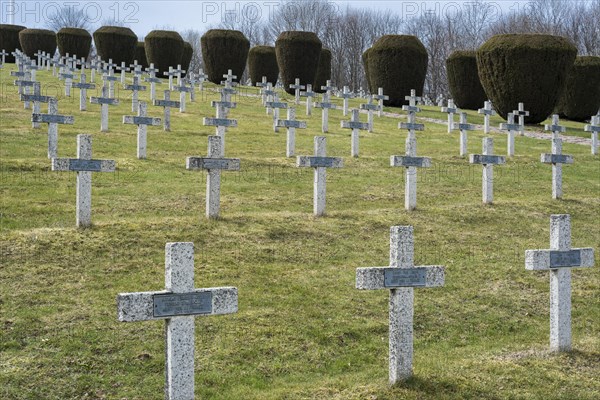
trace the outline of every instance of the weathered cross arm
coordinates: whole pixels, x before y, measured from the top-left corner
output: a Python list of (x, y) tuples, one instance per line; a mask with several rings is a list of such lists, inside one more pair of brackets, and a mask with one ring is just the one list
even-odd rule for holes
[(197, 289), (188, 293), (175, 293), (167, 291), (122, 293), (117, 296), (118, 321), (123, 322), (130, 322), (154, 320), (163, 320), (170, 317), (179, 316), (188, 316), (197, 315), (201, 316), (230, 314), (238, 312), (238, 290), (234, 287), (219, 287), (215, 288)]
[(115, 160), (93, 160), (79, 159), (57, 158), (53, 158), (51, 168), (52, 171), (80, 171), (103, 172), (114, 172), (116, 167)]
[(48, 114), (32, 114), (32, 122), (41, 123), (46, 123), (69, 124), (74, 124), (74, 116), (68, 116)]
[(573, 164), (574, 160), (573, 156), (569, 155), (557, 154), (553, 154), (543, 153), (545, 154), (541, 154), (540, 160), (542, 163), (553, 164)]
[(356, 288), (360, 290), (374, 290), (407, 287), (439, 287), (444, 285), (445, 279), (445, 268), (442, 266), (419, 266), (411, 268), (373, 267), (365, 268), (358, 268), (356, 271)]
[(564, 126), (553, 124), (545, 124), (544, 126), (546, 131), (559, 132), (563, 133), (566, 132), (566, 127)]
[(297, 156), (297, 167), (311, 167), (316, 168), (320, 167), (331, 168), (343, 168), (343, 159), (335, 157), (326, 157), (304, 156)]
[(237, 107), (237, 103), (233, 102), (221, 101), (211, 101), (211, 107), (219, 107), (219, 106), (227, 108), (232, 109)]
[[(591, 125), (587, 124), (589, 125), (585, 125), (584, 130), (586, 132), (600, 132), (600, 125)], [(22, 94), (21, 96), (23, 96)]]
[(594, 267), (594, 248), (576, 248), (564, 251), (556, 250), (526, 250), (525, 255), (525, 264), (526, 270), (546, 270), (558, 268), (576, 267), (581, 268)]
[(163, 100), (157, 99), (153, 101), (153, 105), (155, 106), (168, 107), (179, 108), (181, 104), (179, 101), (169, 100)]
[(44, 103), (48, 103), (53, 97), (51, 96), (47, 96), (31, 94), (21, 94), (20, 97), (20, 101), (36, 101)]
[(212, 118), (204, 117), (203, 120), (203, 124), (206, 126), (220, 126), (233, 127), (237, 127), (237, 120), (231, 119), (216, 118)]
[(418, 157), (402, 156), (392, 155), (390, 158), (390, 165), (393, 167), (414, 167), (427, 168), (431, 167), (431, 159), (427, 157)]
[(418, 113), (422, 111), (420, 107), (416, 106), (406, 105), (405, 104), (402, 108), (404, 111)]
[(341, 128), (352, 129), (366, 130), (369, 128), (369, 124), (364, 122), (346, 121), (341, 121)]
[(510, 123), (501, 123), (500, 125), (500, 129), (503, 130), (514, 131), (518, 131), (521, 129), (521, 125), (520, 124)]
[(470, 157), (470, 164), (496, 165), (505, 164), (506, 160), (504, 156), (489, 155), (471, 154)]
[(278, 119), (277, 121), (276, 119), (276, 126), (278, 127), (291, 128), (306, 129), (307, 125), (306, 121), (286, 120), (282, 120)]
[(118, 105), (119, 103), (119, 99), (100, 97), (90, 97), (90, 103), (93, 104), (100, 104), (100, 105), (104, 104), (113, 105)]
[(191, 170), (223, 170), (236, 171), (240, 170), (240, 159), (226, 158), (218, 158), (196, 157), (186, 157), (186, 169)]
[(123, 116), (123, 124), (146, 125), (157, 126), (161, 124), (161, 118), (155, 117), (149, 117), (129, 116)]
[(419, 131), (423, 131), (424, 129), (424, 124), (414, 123), (400, 122), (398, 126), (399, 129), (403, 129)]

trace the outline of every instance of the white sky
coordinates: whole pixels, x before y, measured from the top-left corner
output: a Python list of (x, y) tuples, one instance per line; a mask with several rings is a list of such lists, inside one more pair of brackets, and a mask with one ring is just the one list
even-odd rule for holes
[[(135, 1), (109, 0), (83, 1), (14, 0), (15, 4), (14, 23), (30, 27), (45, 27), (46, 18), (59, 6), (82, 8), (94, 26), (99, 27), (102, 21), (110, 19), (124, 20), (129, 27), (141, 38), (153, 29), (167, 26), (180, 31), (188, 29), (205, 30), (207, 26), (219, 24), (225, 12), (235, 10), (245, 11), (249, 15), (266, 21), (276, 8), (282, 3), (278, 0), (234, 1), (228, 0), (207, 1), (203, 0), (139, 0)], [(330, 0), (334, 7), (339, 7), (342, 11), (348, 5), (354, 8), (367, 8), (373, 10), (389, 10), (405, 17), (417, 15), (427, 10), (434, 10), (439, 13), (451, 13), (470, 1), (460, 0), (433, 1), (429, 0)], [(528, 2), (525, 0), (487, 1), (497, 6), (499, 13), (522, 8)], [(0, 23), (10, 23), (10, 0), (0, 0)]]

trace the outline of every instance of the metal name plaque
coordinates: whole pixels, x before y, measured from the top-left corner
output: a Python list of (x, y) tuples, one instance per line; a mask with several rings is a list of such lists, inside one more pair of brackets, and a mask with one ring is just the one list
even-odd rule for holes
[(154, 106), (168, 107), (171, 108), (171, 107), (175, 108), (180, 107), (180, 103), (179, 101), (165, 100), (154, 100)]
[(518, 131), (521, 129), (521, 125), (517, 124), (508, 124), (502, 123), (500, 127), (503, 130), (514, 131)]
[(233, 127), (237, 127), (237, 120), (229, 119), (211, 118), (207, 118), (205, 117), (203, 123), (204, 121), (204, 125), (211, 126), (216, 126)]
[(564, 164), (569, 163), (570, 158), (571, 157), (567, 155), (563, 155), (551, 154), (550, 157), (550, 162), (554, 164)]
[(190, 315), (195, 315), (208, 314), (212, 313), (212, 292), (208, 292), (188, 293), (176, 293), (156, 295), (153, 296), (153, 317), (168, 317)]
[(102, 168), (102, 160), (94, 160), (74, 159), (70, 159), (69, 162), (69, 171), (85, 171), (100, 172)]
[(360, 107), (361, 109), (365, 110), (369, 110), (371, 111), (380, 109), (378, 108), (380, 107), (376, 104), (361, 104)]
[(402, 129), (414, 130), (418, 131), (422, 131), (424, 130), (424, 126), (423, 124), (413, 123), (406, 123), (402, 122), (399, 124), (399, 128)]
[(550, 268), (574, 267), (581, 266), (581, 254), (580, 250), (571, 250), (569, 251), (550, 251)]
[(401, 108), (405, 111), (412, 112), (417, 112), (415, 113), (421, 112), (421, 109), (419, 107), (415, 106), (410, 106), (404, 106)]
[(427, 159), (422, 157), (414, 157), (402, 156), (400, 157), (396, 157), (394, 161), (395, 161), (395, 165), (407, 167), (416, 167), (418, 168), (430, 166), (427, 164), (429, 164)]
[(469, 124), (458, 124), (459, 130), (473, 130), (475, 129), (473, 125)]
[[(235, 169), (236, 163), (239, 170), (239, 160), (231, 159), (218, 159), (202, 158), (202, 168), (210, 170), (217, 169), (227, 170), (228, 169)], [(238, 163), (235, 162), (238, 161)]]
[(359, 122), (351, 121), (342, 121), (342, 128), (353, 129), (365, 130), (368, 129), (368, 123)]
[(502, 156), (484, 155), (472, 155), (472, 163), (477, 164), (491, 165), (496, 164), (500, 164), (504, 163), (504, 159)]
[(422, 268), (386, 268), (384, 271), (384, 287), (426, 287), (426, 270)]
[(327, 168), (329, 167), (333, 167), (335, 160), (334, 158), (326, 157), (310, 157), (309, 161), (311, 167), (323, 167)]

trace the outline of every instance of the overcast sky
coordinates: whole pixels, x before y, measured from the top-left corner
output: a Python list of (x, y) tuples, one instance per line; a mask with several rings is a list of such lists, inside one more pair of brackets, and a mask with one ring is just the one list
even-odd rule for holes
[[(151, 0), (121, 1), (111, 0), (89, 1), (15, 0), (15, 23), (29, 27), (45, 27), (47, 15), (51, 15), (60, 6), (69, 6), (83, 9), (94, 26), (99, 26), (101, 22), (110, 19), (123, 21), (142, 38), (152, 29), (168, 26), (180, 31), (187, 29), (205, 30), (208, 25), (214, 26), (219, 24), (226, 12), (237, 11), (252, 18), (267, 20), (282, 3), (277, 0), (240, 1), (171, 0)], [(417, 0), (410, 1), (400, 0), (377, 0), (373, 1), (357, 0), (330, 0), (331, 5), (343, 11), (348, 5), (354, 8), (367, 8), (373, 10), (389, 10), (405, 17), (417, 15), (427, 10), (434, 10), (438, 13), (451, 13), (470, 1), (461, 0), (447, 1)], [(522, 8), (528, 0), (501, 0), (487, 2), (494, 4), (500, 13)], [(10, 23), (10, 0), (0, 0), (1, 23)]]

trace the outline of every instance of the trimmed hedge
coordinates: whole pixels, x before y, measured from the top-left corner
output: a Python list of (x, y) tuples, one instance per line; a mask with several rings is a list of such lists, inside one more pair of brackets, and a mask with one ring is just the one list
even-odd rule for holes
[(428, 61), (427, 51), (421, 42), (416, 36), (404, 35), (385, 35), (378, 39), (368, 53), (368, 60), (369, 78), (372, 90), (382, 87), (389, 99), (383, 103), (388, 106), (400, 106), (408, 103), (404, 98), (410, 94), (412, 89), (416, 90), (417, 96), (422, 96), (427, 69)]
[(367, 88), (370, 93), (374, 93), (378, 90), (373, 91), (373, 87), (370, 80), (369, 70), (368, 59), (369, 54), (371, 49), (369, 47), (362, 55), (362, 59), (363, 67), (365, 72), (365, 76), (367, 84)]
[(258, 82), (262, 82), (262, 77), (266, 75), (267, 82), (271, 82), (274, 86), (277, 81), (279, 76), (279, 70), (275, 48), (270, 46), (256, 46), (249, 50), (248, 59), (249, 76), (254, 87)]
[(295, 79), (299, 77), (301, 85), (314, 84), (317, 72), (322, 46), (321, 42), (315, 33), (300, 31), (285, 31), (280, 34), (276, 41), (275, 47), (278, 64), (284, 89), (288, 94), (293, 94), (295, 91), (288, 86), (295, 83)]
[(250, 45), (249, 41), (242, 32), (235, 30), (210, 29), (201, 38), (201, 45), (204, 68), (210, 82), (217, 84), (224, 80), (222, 76), (227, 74), (230, 68), (232, 71), (233, 75), (237, 76), (236, 82), (240, 80), (245, 69)]
[(575, 121), (585, 121), (597, 113), (600, 108), (600, 57), (588, 56), (577, 57), (567, 77), (564, 91), (559, 101), (556, 111), (562, 116)]
[(313, 86), (313, 90), (318, 93), (323, 93), (326, 91), (321, 89), (321, 87), (326, 85), (326, 81), (331, 79), (331, 70), (332, 54), (330, 50), (326, 49), (322, 49), (320, 55), (318, 67), (315, 79)]
[(184, 49), (184, 42), (180, 34), (174, 31), (160, 30), (153, 30), (145, 38), (145, 50), (148, 63), (153, 63), (155, 68), (158, 69), (157, 77), (165, 78), (164, 72), (168, 72), (170, 67), (176, 68), (181, 62)]
[(134, 32), (130, 29), (125, 27), (107, 26), (103, 26), (93, 33), (94, 41), (98, 55), (105, 61), (111, 60), (118, 65), (124, 62), (128, 65), (133, 63), (138, 39)]
[(507, 114), (518, 108), (518, 102), (523, 102), (531, 114), (526, 119), (527, 123), (536, 124), (545, 120), (553, 111), (562, 93), (568, 72), (572, 66), (577, 53), (576, 47), (565, 38), (551, 35), (533, 34), (503, 34), (492, 37), (477, 50), (477, 62), (480, 80), (488, 97), (493, 103), (496, 110), (501, 117), (507, 119)]
[(43, 29), (27, 29), (19, 31), (19, 39), (22, 50), (28, 57), (33, 58), (38, 51), (43, 51), (54, 56), (57, 46), (56, 35), (54, 31)]
[(189, 42), (184, 42), (184, 44), (182, 56), (180, 62), (182, 69), (186, 71), (187, 72), (181, 75), (185, 77), (189, 71), (189, 69), (192, 59), (194, 51), (194, 50), (192, 46)]
[(134, 60), (134, 61), (137, 60), (138, 64), (142, 66), (142, 69), (145, 69), (149, 67), (149, 64), (147, 60), (145, 48), (145, 42), (142, 42), (138, 41), (136, 45)]
[(19, 38), (19, 32), (23, 30), (28, 29), (24, 26), (5, 24), (0, 24), (0, 51), (5, 50), (8, 54), (5, 58), (6, 63), (15, 63), (15, 58), (11, 53), (17, 49), (22, 50)]
[(446, 67), (449, 87), (452, 98), (457, 106), (462, 109), (477, 110), (482, 107), (487, 98), (486, 94), (481, 84), (478, 73), (476, 55), (476, 51), (454, 51), (446, 61)]
[(70, 56), (75, 55), (79, 57), (88, 57), (90, 52), (91, 47), (92, 37), (87, 30), (78, 28), (70, 28), (66, 27), (59, 30), (56, 35), (56, 39), (60, 55), (64, 56), (68, 53)]

